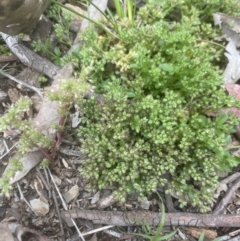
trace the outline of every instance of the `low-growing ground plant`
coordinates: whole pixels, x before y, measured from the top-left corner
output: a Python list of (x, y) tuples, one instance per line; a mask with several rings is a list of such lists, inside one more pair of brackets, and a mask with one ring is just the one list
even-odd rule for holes
[[(82, 142), (82, 147), (88, 157), (80, 170), (81, 174), (89, 180), (89, 186), (93, 189), (101, 189), (109, 185), (114, 185), (118, 187), (117, 196), (119, 200), (124, 201), (127, 194), (137, 192), (142, 197), (155, 190), (160, 185), (168, 184), (168, 193), (176, 192), (179, 196), (180, 206), (184, 206), (189, 202), (203, 211), (207, 211), (212, 202), (212, 196), (218, 180), (217, 171), (222, 170), (230, 170), (239, 163), (238, 159), (232, 156), (226, 151), (225, 147), (231, 140), (231, 135), (238, 120), (233, 114), (216, 114), (224, 108), (239, 105), (221, 88), (222, 80), (221, 71), (216, 64), (222, 50), (212, 42), (211, 38), (216, 34), (209, 22), (212, 11), (219, 11), (223, 6), (216, 1), (193, 4), (189, 1), (149, 1), (147, 5), (138, 11), (134, 24), (127, 18), (118, 19), (118, 32), (110, 36), (101, 31), (97, 31), (93, 28), (81, 36), (84, 46), (74, 56), (80, 69), (89, 70), (86, 78), (95, 88), (95, 92), (103, 96), (103, 101), (92, 97), (78, 103), (83, 115), (83, 124), (79, 129), (79, 136)], [(233, 1), (228, 1), (225, 5), (226, 9), (232, 8)], [(209, 112), (214, 112), (216, 117), (208, 117)]]
[(142, 233), (133, 233), (133, 235), (138, 236), (150, 241), (157, 241), (168, 240), (174, 236), (177, 233), (178, 229), (164, 235), (163, 233), (163, 229), (165, 222), (165, 208), (161, 196), (157, 193), (158, 196), (161, 201), (161, 221), (160, 221), (158, 226), (154, 232), (146, 220), (142, 220), (138, 222), (142, 227)]
[(61, 65), (61, 58), (66, 50), (66, 49), (71, 47), (72, 42), (71, 37), (70, 26), (71, 22), (75, 19), (72, 13), (68, 11), (61, 11), (61, 10), (60, 6), (52, 4), (48, 9), (47, 14), (48, 18), (49, 18), (54, 21), (55, 24), (53, 25), (56, 36), (58, 43), (58, 45), (52, 50), (50, 37), (49, 39), (48, 37), (43, 44), (41, 40), (40, 39), (32, 42), (31, 45), (33, 48), (35, 52), (40, 52), (46, 54), (55, 64), (60, 65)]
[[(179, 194), (180, 207), (186, 206), (189, 201), (193, 205), (199, 207), (202, 212), (207, 211), (212, 203), (213, 193), (217, 184), (218, 178), (217, 171), (222, 170), (230, 171), (234, 166), (239, 165), (239, 160), (226, 150), (226, 145), (230, 142), (234, 127), (239, 121), (232, 113), (220, 114), (222, 109), (240, 105), (231, 96), (227, 96), (222, 86), (222, 73), (217, 64), (223, 50), (213, 42), (213, 37), (217, 36), (210, 23), (212, 12), (221, 11), (228, 13), (232, 8), (236, 9), (235, 1), (231, 0), (222, 2), (217, 0), (199, 2), (187, 0), (164, 0), (160, 1), (148, 1), (147, 5), (139, 9), (133, 19), (129, 18), (129, 14), (113, 21), (104, 21), (85, 31), (80, 37), (83, 41), (81, 48), (70, 55), (62, 59), (62, 63), (73, 61), (76, 67), (76, 73), (79, 77), (77, 81), (72, 81), (62, 87), (62, 91), (51, 93), (51, 99), (60, 100), (62, 105), (75, 102), (79, 105), (82, 116), (82, 123), (78, 131), (82, 144), (83, 151), (88, 155), (80, 170), (81, 174), (87, 179), (91, 189), (100, 189), (114, 184), (117, 188), (117, 197), (121, 202), (126, 199), (127, 194), (138, 193), (142, 198), (157, 189), (158, 185), (164, 186), (168, 184), (166, 192)], [(86, 82), (91, 85), (95, 91), (95, 95), (85, 95), (86, 98), (76, 92)], [(108, 18), (113, 20), (113, 15)]]

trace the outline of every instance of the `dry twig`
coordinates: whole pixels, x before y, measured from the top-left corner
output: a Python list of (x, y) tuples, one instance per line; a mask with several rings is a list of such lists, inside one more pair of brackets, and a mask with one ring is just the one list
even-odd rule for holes
[[(86, 210), (75, 209), (67, 211), (62, 211), (61, 214), (62, 216), (69, 225), (71, 225), (69, 218), (81, 218), (89, 220), (96, 224), (103, 224), (121, 226), (126, 226), (137, 225), (141, 220), (145, 220), (152, 226), (158, 226), (161, 221), (161, 213), (154, 212), (148, 211), (139, 211), (123, 212), (115, 211), (117, 212), (108, 211)], [(173, 213), (165, 213), (165, 226), (184, 226), (207, 227), (240, 227), (240, 215), (220, 215), (208, 214), (186, 213), (177, 212)]]
[(28, 88), (32, 90), (38, 94), (41, 98), (43, 101), (43, 96), (41, 92), (41, 89), (39, 88), (37, 88), (26, 83), (12, 76), (1, 70), (0, 69), (0, 74), (10, 79), (11, 80), (15, 81), (15, 82)]
[[(240, 186), (240, 176), (239, 178), (235, 180), (232, 184), (231, 188), (229, 188), (224, 197), (218, 204), (215, 208), (213, 212), (213, 214), (215, 214), (216, 215), (221, 213), (225, 208), (228, 204), (230, 199), (231, 199), (234, 193)], [(240, 222), (240, 219), (239, 220)]]
[(52, 194), (55, 205), (56, 211), (57, 211), (57, 215), (59, 220), (59, 222), (61, 233), (62, 241), (65, 241), (65, 235), (63, 226), (63, 222), (62, 221), (60, 212), (58, 203), (55, 191), (53, 190), (52, 189)]
[(29, 49), (25, 46), (19, 40), (17, 36), (10, 36), (4, 33), (0, 32), (0, 34), (8, 46), (11, 51), (16, 55), (23, 64), (30, 67), (35, 69), (49, 77), (52, 78), (57, 74), (60, 69), (61, 68), (55, 65), (47, 59), (43, 58)]
[[(49, 168), (47, 168), (49, 174), (51, 179), (58, 194), (62, 203), (63, 208), (67, 211), (67, 206), (58, 188), (56, 184)], [(84, 241), (85, 241), (85, 240), (82, 234), (77, 226), (76, 222), (70, 217), (70, 220), (71, 222), (75, 227), (77, 231), (80, 238)]]

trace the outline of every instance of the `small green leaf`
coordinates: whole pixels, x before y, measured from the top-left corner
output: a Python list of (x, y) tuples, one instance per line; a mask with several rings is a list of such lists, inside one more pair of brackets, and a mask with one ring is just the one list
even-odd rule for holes
[(161, 217), (161, 221), (158, 228), (157, 229), (157, 230), (154, 236), (151, 241), (157, 241), (161, 233), (164, 226), (165, 220), (165, 209), (162, 198), (161, 197), (158, 193), (157, 194), (160, 199), (162, 203), (161, 204), (161, 212), (162, 210)]
[(163, 63), (165, 64), (160, 64), (160, 68), (163, 69), (163, 70), (173, 74), (174, 72), (174, 68), (172, 64), (171, 64)]
[(135, 115), (132, 119), (131, 124), (131, 128), (137, 132), (138, 134), (140, 132), (141, 122), (141, 120), (139, 116), (137, 115)]
[(219, 115), (216, 119), (216, 124), (217, 126), (221, 126), (227, 121), (228, 117), (226, 114), (223, 114)]
[(59, 48), (60, 47), (56, 47), (54, 48), (54, 52), (57, 56), (61, 56), (61, 52)]
[(48, 49), (50, 48), (51, 43), (49, 38), (48, 37), (45, 41), (45, 48)]
[(225, 145), (229, 145), (232, 141), (232, 139), (231, 135), (227, 135), (225, 139)]
[(191, 189), (188, 191), (188, 195), (189, 199), (193, 200), (195, 195), (195, 194)]
[(134, 98), (135, 97), (135, 93), (131, 92), (127, 92), (127, 97), (130, 98)]

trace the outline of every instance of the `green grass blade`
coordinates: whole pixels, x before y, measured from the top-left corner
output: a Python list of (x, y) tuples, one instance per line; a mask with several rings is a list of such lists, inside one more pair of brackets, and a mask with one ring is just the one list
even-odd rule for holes
[(211, 241), (220, 241), (221, 240), (220, 236), (219, 238), (217, 238)]
[(203, 241), (204, 239), (205, 232), (203, 231), (200, 236), (198, 240), (199, 241)]
[(174, 230), (176, 231), (173, 231), (170, 233), (158, 238), (157, 241), (160, 241), (169, 239), (175, 235), (178, 230)]
[(162, 203), (161, 208), (162, 211), (161, 216), (161, 221), (158, 228), (157, 229), (157, 230), (153, 238), (152, 237), (152, 241), (157, 241), (159, 236), (160, 236), (161, 233), (164, 226), (165, 220), (165, 208), (163, 204), (163, 201), (160, 195), (157, 193)]
[(118, 17), (121, 19), (123, 16), (123, 10), (122, 5), (120, 1), (121, 0), (114, 0), (114, 3)]
[(132, 22), (133, 20), (133, 4), (132, 0), (127, 0), (127, 5), (128, 17)]
[(152, 240), (152, 236), (146, 235), (147, 234), (134, 233), (130, 233), (133, 235), (141, 237), (147, 239), (151, 241)]
[(115, 31), (119, 34), (119, 29), (118, 24), (115, 17), (113, 15), (111, 11), (107, 8), (106, 10), (111, 19), (111, 22)]
[[(82, 14), (68, 7), (63, 4), (62, 4), (55, 0), (49, 0), (53, 3), (61, 7), (66, 9), (71, 12), (83, 18), (84, 19), (85, 19), (94, 24), (106, 32), (115, 37), (118, 38), (118, 36), (114, 35), (109, 29), (99, 22), (93, 20), (85, 15)], [(104, 17), (106, 17), (107, 20), (111, 22), (111, 21), (107, 16), (107, 15), (100, 10), (95, 4), (91, 3), (89, 4), (91, 4), (95, 7), (97, 7), (95, 8), (101, 12), (99, 13), (102, 13)], [(114, 23), (113, 24), (114, 26)]]
[(151, 233), (151, 229), (147, 221), (146, 220), (142, 221), (144, 222), (143, 229), (144, 229), (144, 233), (150, 235)]

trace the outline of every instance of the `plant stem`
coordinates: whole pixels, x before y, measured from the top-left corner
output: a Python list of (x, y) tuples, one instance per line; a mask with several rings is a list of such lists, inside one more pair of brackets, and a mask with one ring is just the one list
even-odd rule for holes
[(222, 45), (214, 42), (212, 41), (200, 39), (197, 39), (197, 41), (204, 42), (217, 46), (222, 48), (225, 49), (225, 46)]
[(234, 146), (227, 146), (226, 149), (228, 150), (240, 148), (240, 145), (235, 145), (237, 146), (232, 145)]

